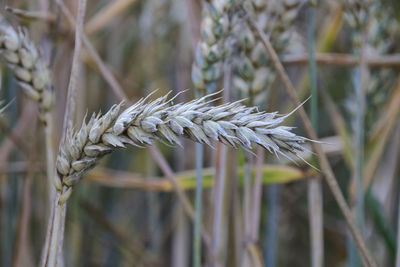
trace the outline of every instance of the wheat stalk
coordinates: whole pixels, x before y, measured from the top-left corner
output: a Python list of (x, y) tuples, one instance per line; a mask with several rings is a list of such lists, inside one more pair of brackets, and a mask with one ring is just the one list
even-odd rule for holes
[(281, 155), (289, 157), (304, 149), (300, 146), (307, 140), (291, 132), (291, 127), (279, 126), (289, 114), (285, 116), (280, 116), (275, 113), (260, 112), (254, 107), (244, 107), (240, 101), (216, 106), (209, 105), (215, 100), (210, 100), (213, 94), (187, 103), (177, 104), (171, 104), (173, 99), (167, 101), (167, 95), (150, 102), (145, 98), (121, 112), (123, 103), (114, 106), (105, 114), (93, 114), (88, 123), (84, 120), (81, 127), (78, 131), (68, 133), (65, 141), (60, 148), (56, 164), (57, 174), (55, 180), (55, 185), (58, 191), (64, 192), (61, 202), (65, 201), (69, 196), (72, 188), (82, 177), (86, 172), (96, 165), (97, 161), (105, 155), (119, 148), (124, 148), (128, 145), (139, 146), (152, 145), (155, 139), (170, 144), (180, 144), (179, 137), (183, 136), (195, 141), (212, 146), (213, 141), (218, 141), (233, 147), (241, 147), (250, 150), (253, 144), (260, 145), (276, 155)]
[[(238, 90), (245, 96), (250, 96), (251, 104), (259, 104), (264, 101), (268, 93), (268, 86), (271, 86), (276, 76), (276, 72), (271, 66), (266, 49), (245, 20), (236, 23), (233, 31), (236, 37), (239, 50), (239, 54), (234, 60), (236, 71), (233, 81), (234, 87)], [(278, 53), (280, 53), (287, 49), (291, 43), (290, 41), (293, 36), (293, 29), (292, 24), (298, 13), (301, 0), (269, 1), (247, 0), (244, 4), (265, 33), (269, 35), (271, 42)]]

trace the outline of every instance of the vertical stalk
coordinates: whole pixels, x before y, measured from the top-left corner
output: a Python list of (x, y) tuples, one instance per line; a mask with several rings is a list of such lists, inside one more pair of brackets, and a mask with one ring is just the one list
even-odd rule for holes
[[(309, 215), (310, 229), (311, 251), (311, 267), (319, 267), (323, 266), (323, 217), (322, 200), (323, 202), (321, 179), (317, 178), (312, 178), (308, 180), (308, 199)], [(308, 20), (308, 41), (309, 63), (310, 85), (310, 89), (312, 97), (311, 100), (311, 112), (310, 117), (312, 126), (316, 134), (318, 135), (318, 102), (317, 79), (317, 69), (315, 57), (315, 9), (317, 2), (316, 0), (310, 2)], [(314, 155), (313, 160), (313, 164), (317, 164), (317, 160)]]
[(44, 127), (45, 136), (46, 156), (46, 172), (48, 181), (49, 191), (49, 204), (53, 200), (55, 191), (52, 183), (53, 173), (55, 166), (54, 148), (52, 143), (53, 137), (53, 126), (52, 117), (49, 111), (44, 114), (44, 123), (43, 121)]
[(363, 179), (364, 173), (363, 173), (365, 132), (365, 118), (366, 98), (365, 94), (367, 89), (369, 77), (369, 72), (368, 68), (366, 55), (367, 51), (366, 42), (367, 42), (366, 29), (362, 32), (362, 43), (360, 59), (360, 87), (357, 91), (357, 101), (359, 104), (357, 115), (357, 119), (358, 123), (357, 128), (357, 136), (356, 143), (359, 147), (358, 155), (356, 153), (356, 176), (358, 180), (357, 183), (356, 210), (357, 208), (357, 218), (361, 232), (363, 234), (364, 226), (364, 202)]
[(256, 167), (255, 179), (252, 191), (253, 191), (252, 216), (251, 220), (252, 224), (251, 234), (252, 242), (258, 242), (259, 232), (260, 214), (261, 210), (262, 192), (263, 188), (262, 183), (262, 167), (264, 159), (264, 149), (260, 147), (257, 147), (257, 152), (255, 168)]
[[(46, 156), (46, 171), (48, 187), (48, 193), (49, 207), (50, 211), (49, 218), (52, 218), (54, 215), (52, 206), (54, 202), (56, 192), (53, 183), (53, 172), (55, 168), (54, 155), (54, 148), (52, 143), (53, 137), (53, 123), (51, 114), (48, 112), (46, 112), (43, 119), (45, 136)], [(44, 266), (45, 263), (48, 256), (49, 247), (52, 228), (51, 220), (49, 219), (49, 222), (47, 226), (45, 241), (41, 257), (40, 266)]]
[[(365, 111), (366, 99), (365, 95), (369, 74), (366, 56), (366, 27), (362, 28), (361, 37), (360, 62), (359, 67), (353, 70), (353, 82), (357, 106), (355, 116), (354, 139), (355, 146), (354, 153), (354, 157), (355, 161), (353, 173), (353, 178), (355, 182), (355, 196), (352, 196), (351, 203), (353, 212), (355, 215), (356, 221), (360, 230), (361, 234), (363, 234), (364, 228), (364, 196), (363, 183), (364, 151)], [(357, 252), (353, 241), (349, 240), (349, 266), (360, 266), (361, 262), (360, 257)]]
[[(220, 242), (222, 224), (224, 200), (225, 185), (226, 175), (226, 163), (227, 147), (221, 144), (218, 144), (217, 151), (220, 150), (217, 154), (219, 164), (216, 168), (217, 171), (215, 176), (216, 178), (214, 185), (215, 193), (215, 205), (213, 219), (213, 232), (212, 249), (212, 253), (213, 263), (218, 266), (220, 265), (220, 249), (221, 247)], [(231, 65), (229, 60), (226, 60), (224, 64), (224, 85), (223, 102), (226, 102), (229, 98), (229, 91), (231, 84), (232, 70)]]
[(200, 236), (202, 221), (202, 205), (203, 177), (202, 173), (203, 161), (203, 145), (199, 143), (196, 143), (196, 179), (195, 202), (195, 211), (194, 232), (194, 236), (193, 253), (194, 257), (193, 264), (194, 267), (201, 267), (201, 236)]
[(249, 244), (250, 246), (251, 230), (251, 224), (250, 220), (251, 216), (251, 189), (250, 185), (251, 175), (251, 167), (253, 162), (252, 158), (252, 154), (246, 151), (244, 153), (245, 159), (243, 183), (243, 229), (242, 236), (243, 234), (242, 240), (243, 246), (242, 244), (241, 259), (241, 266), (250, 266), (250, 259), (248, 249)]
[[(51, 267), (59, 265), (63, 266), (62, 252), (64, 235), (67, 200), (72, 189), (63, 187), (60, 180), (54, 169), (52, 177), (54, 177), (53, 183), (57, 184), (57, 191), (54, 198), (53, 197), (49, 221), (49, 226), (43, 251), (42, 260), (41, 265)], [(82, 33), (85, 12), (86, 10), (86, 0), (79, 0), (78, 6), (76, 27), (75, 28), (75, 44), (72, 62), (72, 66), (68, 88), (67, 101), (63, 124), (63, 135), (61, 139), (63, 141), (67, 133), (72, 128), (76, 106), (77, 89), (78, 89), (77, 81), (79, 73), (79, 58), (82, 46), (80, 37)], [(57, 4), (63, 4), (62, 0), (57, 0)]]
[(225, 170), (226, 166), (225, 166), (227, 150), (226, 146), (218, 144), (220, 149), (219, 160), (220, 164), (218, 169), (218, 173), (216, 173), (216, 179), (214, 184), (215, 188), (215, 205), (213, 218), (212, 247), (212, 254), (213, 262), (218, 266), (219, 260), (219, 255), (221, 246), (220, 243), (222, 221), (223, 209), (224, 198), (225, 184)]
[(268, 267), (274, 267), (276, 264), (276, 257), (275, 259), (277, 244), (277, 231), (278, 227), (279, 207), (279, 195), (280, 185), (276, 184), (268, 185), (267, 194), (267, 207), (268, 213), (266, 213), (266, 234), (264, 250), (265, 266)]
[(399, 197), (398, 210), (398, 215), (397, 232), (397, 244), (396, 261), (395, 266), (398, 267), (400, 267), (400, 199)]
[(57, 203), (55, 203), (54, 208), (54, 214), (52, 232), (49, 246), (48, 259), (46, 264), (44, 265), (50, 267), (57, 266), (57, 259), (59, 247), (62, 246), (62, 237), (61, 237), (63, 226), (63, 211), (65, 204), (60, 204), (58, 200), (59, 200), (61, 195), (58, 191), (56, 199)]

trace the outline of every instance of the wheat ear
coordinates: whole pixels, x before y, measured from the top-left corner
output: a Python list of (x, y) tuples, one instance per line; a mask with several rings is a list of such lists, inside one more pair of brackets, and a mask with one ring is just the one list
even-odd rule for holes
[(40, 111), (42, 115), (49, 111), (53, 103), (52, 83), (47, 65), (41, 56), (38, 50), (34, 44), (29, 38), (25, 30), (22, 28), (15, 29), (0, 16), (0, 51), (6, 65), (12, 70), (16, 77), (20, 86), (29, 98), (39, 103)]
[(151, 145), (155, 139), (170, 144), (179, 144), (179, 137), (186, 137), (194, 141), (212, 146), (213, 141), (218, 141), (233, 147), (242, 147), (250, 150), (253, 144), (261, 145), (272, 153), (289, 157), (304, 149), (300, 146), (307, 140), (291, 132), (291, 127), (279, 126), (289, 114), (285, 116), (281, 116), (276, 113), (259, 112), (256, 107), (245, 107), (239, 101), (218, 106), (209, 105), (215, 100), (210, 100), (211, 94), (191, 102), (173, 105), (166, 95), (153, 101), (142, 100), (120, 112), (123, 103), (114, 106), (105, 114), (93, 114), (88, 122), (83, 121), (81, 128), (77, 131), (68, 133), (66, 140), (60, 148), (56, 165), (57, 172), (55, 184), (57, 189), (65, 193), (60, 201), (65, 201), (70, 194), (72, 188), (90, 168), (94, 167), (99, 159), (117, 149), (124, 148), (128, 145), (141, 146)]
[(208, 2), (204, 1), (203, 15), (201, 25), (201, 39), (199, 42), (196, 50), (195, 61), (192, 67), (192, 82), (202, 95), (213, 92), (218, 88), (217, 84), (222, 75), (223, 69), (223, 63), (227, 50), (225, 44), (226, 39), (229, 35), (231, 27), (231, 12), (236, 2), (235, 0), (212, 0)]
[(54, 166), (54, 156), (52, 144), (52, 130), (50, 110), (54, 102), (52, 82), (50, 72), (45, 61), (34, 44), (29, 38), (25, 30), (22, 28), (15, 29), (6, 21), (0, 15), (0, 51), (3, 61), (13, 72), (20, 86), (29, 98), (39, 103), (40, 118), (44, 125), (45, 139), (46, 143), (47, 175), (50, 182)]
[(39, 103), (40, 119), (44, 126), (44, 132), (46, 148), (46, 173), (49, 183), (49, 199), (51, 199), (53, 190), (52, 181), (54, 166), (54, 152), (52, 144), (52, 123), (50, 111), (54, 101), (50, 72), (45, 61), (41, 56), (38, 50), (34, 44), (29, 38), (25, 30), (21, 28), (15, 29), (0, 16), (0, 51), (3, 61), (13, 72), (20, 86), (29, 98)]
[(52, 176), (51, 174), (53, 166), (53, 155), (51, 143), (51, 137), (52, 133), (51, 124), (51, 117), (49, 113), (54, 101), (51, 77), (50, 72), (45, 61), (40, 54), (34, 43), (29, 38), (26, 32), (23, 28), (18, 28), (17, 30), (0, 16), (0, 51), (3, 61), (13, 72), (20, 86), (29, 98), (39, 103), (40, 118), (45, 127), (47, 163), (48, 177)]
[[(234, 87), (242, 93), (242, 95), (250, 97), (250, 104), (259, 104), (264, 101), (268, 92), (268, 86), (271, 86), (276, 76), (276, 72), (272, 67), (266, 50), (262, 43), (256, 36), (245, 20), (239, 22), (241, 23), (236, 23), (233, 32), (237, 40), (237, 44), (239, 48), (239, 54), (234, 61), (236, 71), (233, 80)], [(271, 42), (277, 52), (280, 53), (287, 49), (293, 36), (293, 29), (292, 24), (298, 13), (300, 2), (299, 0), (269, 1), (251, 0), (247, 0), (244, 4), (263, 30), (264, 32), (268, 33)]]

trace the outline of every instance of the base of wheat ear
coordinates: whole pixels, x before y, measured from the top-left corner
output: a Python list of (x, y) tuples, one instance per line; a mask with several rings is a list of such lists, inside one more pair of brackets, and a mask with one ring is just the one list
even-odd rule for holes
[(292, 127), (280, 125), (288, 115), (282, 116), (275, 113), (259, 112), (256, 107), (247, 107), (242, 105), (241, 101), (215, 106), (210, 105), (216, 100), (211, 98), (216, 94), (212, 94), (187, 103), (173, 104), (173, 98), (168, 100), (168, 95), (149, 102), (148, 97), (141, 100), (121, 112), (123, 102), (114, 106), (105, 114), (93, 114), (88, 122), (84, 120), (80, 129), (75, 132), (69, 132), (64, 142), (60, 148), (57, 160), (57, 175), (55, 181), (56, 188), (69, 196), (71, 187), (78, 182), (87, 171), (94, 167), (98, 160), (115, 149), (124, 148), (128, 145), (139, 146), (151, 145), (155, 139), (169, 144), (180, 144), (179, 137), (186, 137), (194, 141), (212, 146), (213, 141), (218, 141), (233, 147), (242, 147), (250, 150), (255, 143), (265, 148), (276, 155), (282, 155), (290, 158), (291, 155), (298, 157), (297, 153), (303, 150), (302, 144), (309, 140), (291, 132)]

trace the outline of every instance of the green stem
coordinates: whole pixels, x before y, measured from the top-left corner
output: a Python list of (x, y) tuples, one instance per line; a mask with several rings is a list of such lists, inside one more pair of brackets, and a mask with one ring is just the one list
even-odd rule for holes
[[(309, 179), (308, 186), (308, 196), (309, 214), (310, 230), (311, 252), (311, 266), (314, 267), (323, 266), (323, 223), (323, 214), (322, 203), (323, 201), (321, 179), (313, 177)], [(308, 19), (308, 41), (309, 63), (310, 87), (310, 91), (312, 96), (311, 101), (311, 112), (310, 116), (312, 127), (318, 136), (318, 101), (317, 78), (317, 69), (315, 55), (315, 12), (316, 1), (310, 3)], [(311, 162), (316, 166), (318, 163), (317, 159), (314, 155)]]
[(194, 267), (201, 267), (201, 238), (202, 212), (202, 202), (203, 180), (202, 182), (203, 177), (202, 173), (203, 161), (203, 145), (196, 142), (196, 179), (195, 202), (195, 213), (194, 232), (194, 236), (193, 253), (194, 257), (193, 264)]

